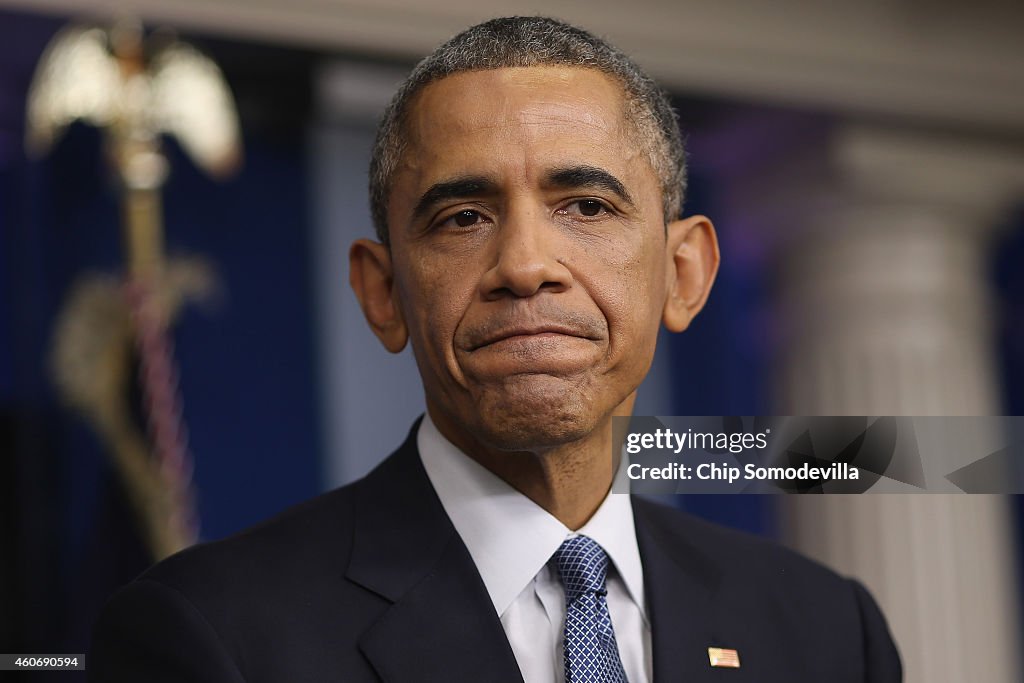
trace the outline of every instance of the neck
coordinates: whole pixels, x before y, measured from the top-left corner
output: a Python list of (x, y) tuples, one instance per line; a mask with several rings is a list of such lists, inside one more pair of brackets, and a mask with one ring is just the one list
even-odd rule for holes
[(618, 450), (612, 447), (612, 416), (630, 416), (635, 396), (635, 392), (583, 438), (557, 446), (533, 450), (509, 451), (490, 447), (461, 429), (428, 404), (430, 415), (441, 434), (470, 457), (551, 514), (571, 530), (578, 530), (590, 519), (607, 496), (620, 460)]

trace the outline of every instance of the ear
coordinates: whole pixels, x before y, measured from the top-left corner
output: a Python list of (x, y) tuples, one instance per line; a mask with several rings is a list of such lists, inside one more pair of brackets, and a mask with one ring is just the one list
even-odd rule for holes
[(350, 272), (349, 281), (369, 325), (388, 351), (398, 354), (405, 346), (408, 339), (408, 330), (396, 301), (390, 249), (383, 244), (367, 239), (359, 239), (354, 242), (349, 250)]
[(667, 294), (663, 312), (663, 322), (666, 328), (673, 332), (681, 332), (686, 329), (705, 304), (717, 272), (720, 258), (717, 238), (713, 225), (707, 217), (698, 215), (669, 223), (667, 230), (666, 256), (669, 260), (667, 271)]

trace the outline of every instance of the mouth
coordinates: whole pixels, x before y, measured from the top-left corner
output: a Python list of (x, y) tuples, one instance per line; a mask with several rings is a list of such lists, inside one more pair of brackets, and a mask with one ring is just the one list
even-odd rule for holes
[(577, 329), (555, 324), (547, 324), (536, 326), (514, 326), (489, 333), (468, 346), (467, 350), (472, 351), (506, 342), (514, 343), (535, 341), (556, 340), (560, 337), (568, 337), (596, 341), (596, 338)]

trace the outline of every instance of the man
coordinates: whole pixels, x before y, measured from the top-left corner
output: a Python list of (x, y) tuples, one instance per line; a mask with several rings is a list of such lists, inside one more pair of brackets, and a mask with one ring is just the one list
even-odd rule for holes
[(622, 54), (583, 31), (547, 18), (492, 20), (461, 33), (417, 66), (384, 114), (371, 166), (371, 202), (379, 241), (357, 240), (350, 252), (352, 285), (372, 330), (393, 353), (411, 343), (424, 386), (427, 410), (402, 447), (365, 479), (315, 499), (239, 536), (187, 550), (157, 565), (112, 598), (98, 624), (89, 669), (93, 681), (539, 681), (771, 681), (888, 682), (901, 680), (900, 660), (879, 611), (865, 589), (779, 547), (609, 490), (619, 459), (613, 454), (611, 418), (630, 415), (638, 386), (651, 365), (659, 323), (676, 332), (686, 329), (707, 298), (720, 258), (713, 227), (703, 215), (679, 220), (684, 184), (683, 150), (674, 114), (661, 90)]

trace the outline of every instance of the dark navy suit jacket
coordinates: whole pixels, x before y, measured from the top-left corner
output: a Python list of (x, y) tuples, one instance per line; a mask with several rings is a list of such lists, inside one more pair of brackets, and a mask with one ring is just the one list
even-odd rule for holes
[[(237, 536), (185, 550), (152, 567), (113, 596), (98, 619), (87, 664), (89, 680), (98, 683), (195, 683), (522, 682), (512, 651), (476, 567), (431, 486), (418, 456), (414, 428), (406, 442), (366, 478), (307, 502)], [(878, 608), (863, 587), (773, 543), (713, 525), (664, 506), (634, 498), (633, 505), (652, 630), (654, 683), (893, 683), (902, 679), (899, 656)], [(708, 647), (737, 649), (740, 669), (711, 668)]]

